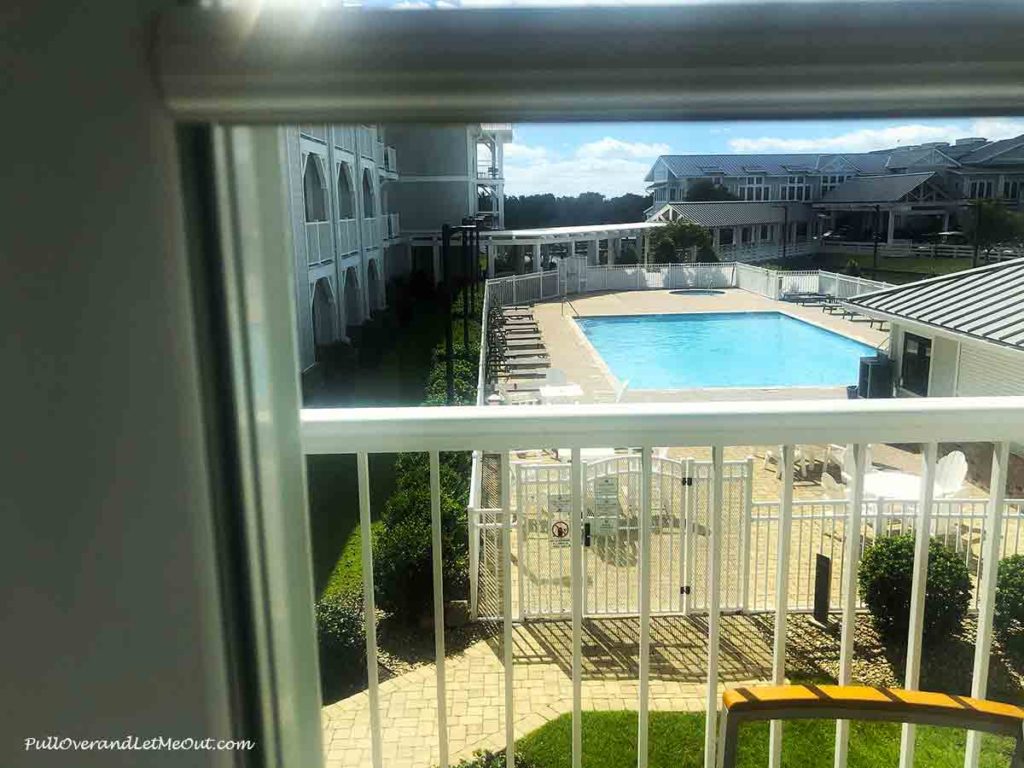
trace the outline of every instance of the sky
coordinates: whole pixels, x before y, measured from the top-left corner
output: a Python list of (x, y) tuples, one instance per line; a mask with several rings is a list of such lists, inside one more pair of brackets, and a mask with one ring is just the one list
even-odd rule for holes
[(863, 120), (690, 123), (622, 123), (514, 124), (514, 142), (504, 145), (506, 195), (540, 194), (573, 195), (589, 191), (615, 196), (630, 192), (643, 195), (645, 186), (643, 180), (657, 156), (664, 154), (789, 152), (859, 152), (933, 141), (948, 141), (971, 136), (1001, 139), (1024, 134), (1024, 117), (1008, 118), (909, 120)]

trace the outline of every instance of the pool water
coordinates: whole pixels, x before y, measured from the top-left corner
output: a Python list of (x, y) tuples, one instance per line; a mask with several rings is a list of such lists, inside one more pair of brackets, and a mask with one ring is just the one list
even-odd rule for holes
[(778, 387), (839, 387), (858, 383), (859, 357), (875, 355), (873, 347), (778, 312), (744, 312), (646, 315), (578, 318), (576, 322), (614, 375), (621, 381), (629, 380), (629, 389), (747, 388)]

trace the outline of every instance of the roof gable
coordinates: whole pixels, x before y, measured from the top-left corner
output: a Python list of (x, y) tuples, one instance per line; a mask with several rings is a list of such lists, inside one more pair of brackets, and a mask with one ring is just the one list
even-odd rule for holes
[(997, 158), (1004, 162), (1003, 157), (1006, 153), (1024, 146), (1024, 134), (1019, 136), (987, 144), (971, 152), (961, 158), (961, 163), (976, 165), (989, 163)]

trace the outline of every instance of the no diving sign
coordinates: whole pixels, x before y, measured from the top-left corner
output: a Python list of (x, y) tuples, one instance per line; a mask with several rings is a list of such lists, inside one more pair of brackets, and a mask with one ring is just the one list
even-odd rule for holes
[(571, 496), (562, 494), (552, 494), (549, 498), (549, 512), (554, 519), (550, 527), (551, 543), (553, 547), (568, 547), (570, 543), (570, 528), (568, 520), (571, 513)]

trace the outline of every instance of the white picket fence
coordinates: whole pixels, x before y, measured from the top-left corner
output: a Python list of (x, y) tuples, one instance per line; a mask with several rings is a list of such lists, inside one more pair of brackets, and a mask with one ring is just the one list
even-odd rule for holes
[(487, 280), (490, 307), (529, 304), (549, 299), (606, 291), (711, 289), (740, 288), (777, 301), (788, 293), (821, 293), (844, 299), (863, 293), (890, 287), (888, 283), (819, 270), (801, 271), (782, 271), (769, 269), (742, 262), (726, 262), (682, 264), (621, 265), (587, 266), (585, 256), (561, 261), (557, 270)]
[[(961, 245), (906, 243), (879, 243), (877, 247), (879, 256), (885, 258), (956, 258), (971, 259), (974, 255), (974, 245)], [(844, 253), (854, 255), (874, 254), (875, 244), (867, 242), (830, 241), (817, 245), (816, 249), (827, 254)], [(979, 256), (985, 261), (1024, 257), (1024, 246), (1000, 245), (979, 250)]]

